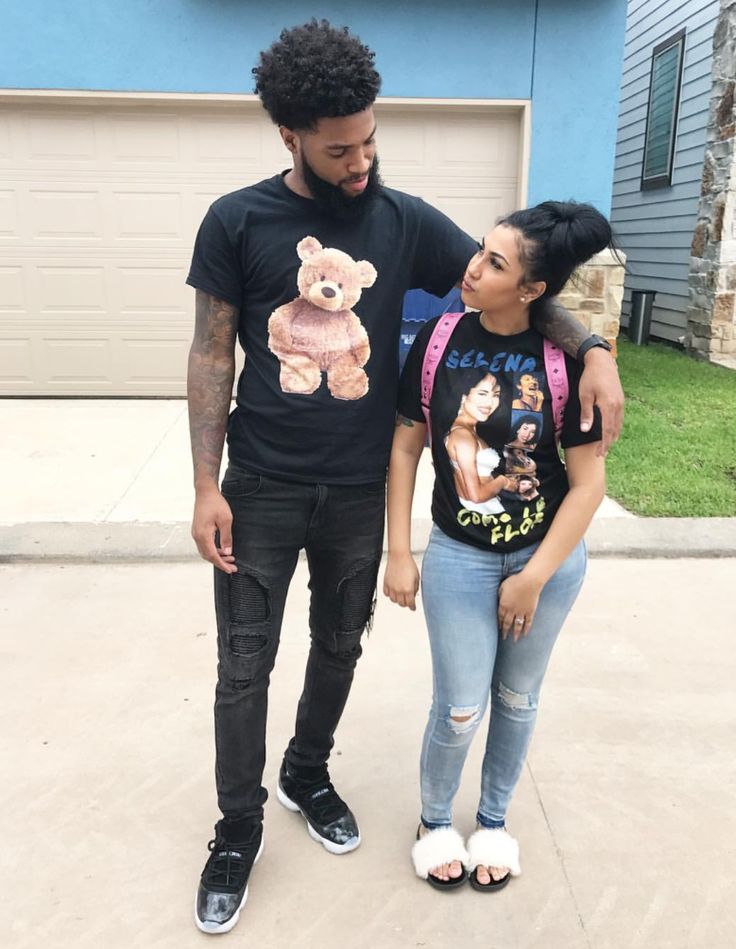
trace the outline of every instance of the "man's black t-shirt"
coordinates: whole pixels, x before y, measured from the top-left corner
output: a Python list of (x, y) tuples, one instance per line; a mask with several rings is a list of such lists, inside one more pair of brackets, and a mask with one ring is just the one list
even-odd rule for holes
[[(432, 520), (450, 537), (480, 548), (506, 553), (543, 539), (568, 489), (567, 475), (556, 445), (550, 390), (546, 375), (542, 335), (532, 329), (506, 337), (484, 330), (477, 312), (467, 313), (456, 325), (435, 375), (430, 411), (433, 461), (436, 475), (432, 504)], [(415, 340), (402, 373), (398, 405), (400, 414), (415, 421), (424, 422), (420, 397), (420, 378), (424, 354), (437, 319), (427, 322)], [(597, 412), (591, 432), (580, 432), (579, 365), (565, 355), (569, 390), (560, 441), (564, 449), (601, 440), (600, 418)]]
[(383, 479), (388, 459), (398, 387), (398, 346), (403, 296), (407, 289), (420, 288), (442, 297), (456, 283), (478, 246), (445, 216), (418, 198), (384, 187), (361, 217), (347, 222), (328, 215), (314, 201), (295, 194), (280, 175), (222, 197), (211, 206), (199, 229), (187, 283), (240, 308), (238, 337), (247, 357), (228, 426), (229, 457), (234, 463), (263, 474), (301, 482), (362, 483)]

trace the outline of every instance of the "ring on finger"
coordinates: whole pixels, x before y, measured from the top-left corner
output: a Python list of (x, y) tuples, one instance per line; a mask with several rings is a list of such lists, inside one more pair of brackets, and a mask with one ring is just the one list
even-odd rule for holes
[(525, 621), (523, 617), (516, 617), (514, 621), (516, 625), (523, 625)]

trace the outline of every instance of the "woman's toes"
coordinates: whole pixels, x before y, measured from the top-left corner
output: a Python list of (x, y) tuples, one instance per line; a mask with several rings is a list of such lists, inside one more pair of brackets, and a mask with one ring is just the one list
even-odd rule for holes
[(486, 885), (490, 883), (491, 879), (488, 870), (485, 866), (478, 866), (476, 870), (476, 875), (478, 883), (482, 885)]
[(430, 874), (434, 877), (441, 880), (448, 880), (448, 865), (444, 864), (431, 869)]
[(452, 862), (449, 866), (448, 870), (450, 878), (455, 879), (459, 878), (462, 874), (463, 871), (461, 862), (456, 860)]
[(503, 868), (491, 867), (490, 872), (492, 876), (494, 881), (498, 881), (505, 877), (509, 872), (508, 868)]

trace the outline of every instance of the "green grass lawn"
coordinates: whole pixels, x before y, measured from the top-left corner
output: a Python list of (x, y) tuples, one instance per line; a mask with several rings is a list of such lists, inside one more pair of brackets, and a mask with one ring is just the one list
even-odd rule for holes
[(620, 339), (618, 363), (620, 375), (626, 395), (626, 413), (622, 436), (609, 454), (607, 467), (608, 493), (631, 512), (646, 516), (736, 516), (736, 372), (695, 360), (668, 346), (653, 343), (642, 348)]

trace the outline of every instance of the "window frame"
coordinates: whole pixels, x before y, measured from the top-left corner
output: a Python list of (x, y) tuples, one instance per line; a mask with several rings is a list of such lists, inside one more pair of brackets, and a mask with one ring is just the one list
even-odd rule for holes
[[(657, 188), (671, 187), (674, 164), (675, 146), (677, 135), (685, 49), (686, 29), (682, 28), (654, 47), (652, 51), (650, 70), (649, 95), (648, 99), (644, 142), (641, 171), (640, 190), (644, 191)], [(654, 88), (654, 69), (657, 56), (675, 46), (679, 46), (679, 56), (674, 101), (674, 106), (671, 123), (671, 135), (666, 172), (652, 177), (645, 177), (645, 171), (650, 130), (652, 103)]]

